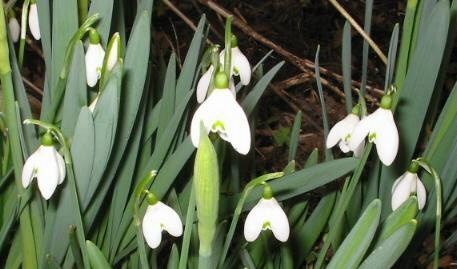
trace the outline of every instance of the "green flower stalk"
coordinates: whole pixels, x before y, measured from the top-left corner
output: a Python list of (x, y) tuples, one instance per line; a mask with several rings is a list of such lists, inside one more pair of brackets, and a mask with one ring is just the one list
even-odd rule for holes
[[(216, 151), (207, 135), (201, 135), (198, 149), (196, 155), (194, 170), (194, 186), (196, 201), (198, 224), (198, 232), (200, 243), (200, 247), (199, 251), (200, 257), (209, 257), (212, 252), (212, 243), (215, 236), (219, 202), (219, 170)], [(206, 129), (202, 124), (200, 129)], [(206, 130), (202, 130), (201, 133), (205, 134)]]

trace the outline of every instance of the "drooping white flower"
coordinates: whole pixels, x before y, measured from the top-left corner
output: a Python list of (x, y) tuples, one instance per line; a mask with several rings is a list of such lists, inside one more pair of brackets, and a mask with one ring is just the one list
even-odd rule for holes
[(30, 31), (35, 40), (39, 40), (41, 39), (41, 35), (40, 31), (38, 15), (37, 6), (37, 4), (33, 2), (35, 1), (31, 1), (29, 12), (28, 21)]
[[(250, 81), (251, 77), (251, 72), (252, 72), (250, 64), (247, 58), (241, 51), (238, 46), (238, 41), (235, 35), (232, 35), (231, 40), (231, 75), (239, 76), (240, 80), (243, 85), (248, 85)], [(220, 63), (224, 66), (225, 49), (220, 52)]]
[(262, 230), (266, 230), (268, 229), (272, 231), (274, 235), (279, 241), (286, 242), (288, 239), (290, 231), (289, 222), (285, 213), (274, 197), (272, 197), (270, 188), (270, 194), (265, 195), (265, 190), (263, 196), (255, 206), (251, 210), (248, 214), (244, 226), (244, 233), (245, 239), (249, 242), (256, 240)]
[[(348, 114), (346, 117), (334, 125), (329, 132), (326, 142), (326, 147), (331, 148), (338, 144), (342, 152), (346, 153), (350, 151), (349, 142), (351, 138), (351, 135), (355, 127), (360, 121), (358, 114), (355, 114), (353, 110), (353, 113)], [(364, 141), (362, 140), (358, 146), (354, 150), (354, 156), (359, 157), (363, 151), (364, 145)]]
[(52, 196), (57, 186), (63, 182), (66, 174), (65, 162), (62, 156), (58, 153), (53, 144), (52, 138), (50, 134), (46, 133), (42, 139), (42, 144), (25, 162), (22, 172), (22, 183), (24, 188), (27, 188), (35, 177), (37, 179), (38, 187), (43, 197), (47, 200)]
[(105, 55), (105, 52), (103, 48), (100, 43), (100, 36), (94, 28), (89, 31), (89, 43), (85, 57), (86, 71), (86, 77), (88, 86), (93, 87), (97, 84), (97, 82), (100, 77), (103, 64), (103, 60)]
[(352, 150), (356, 149), (363, 141), (367, 135), (370, 142), (375, 142), (376, 147), (379, 158), (383, 164), (387, 166), (391, 165), (397, 155), (399, 144), (399, 137), (397, 128), (393, 116), (392, 112), (390, 109), (392, 101), (392, 97), (389, 95), (385, 95), (381, 101), (381, 106), (374, 112), (361, 120), (355, 127), (352, 133), (349, 143), (349, 148)]
[(425, 205), (426, 201), (426, 190), (422, 182), (416, 173), (408, 171), (396, 179), (392, 187), (392, 199), (391, 201), (392, 209), (395, 210), (399, 207), (412, 195), (416, 195), (418, 202), (418, 208), (422, 210)]
[(147, 243), (152, 249), (156, 248), (160, 245), (162, 237), (162, 231), (164, 230), (168, 232), (171, 236), (177, 237), (181, 236), (183, 232), (183, 226), (180, 218), (178, 214), (170, 207), (160, 201), (157, 201), (153, 204), (148, 206), (142, 222), (142, 226), (143, 234), (145, 238)]
[(20, 32), (21, 31), (20, 26), (18, 20), (14, 17), (10, 17), (9, 20), (8, 25), (11, 36), (12, 41), (15, 43), (19, 40)]
[[(198, 103), (202, 103), (205, 99), (206, 98), (211, 79), (212, 76), (214, 71), (214, 67), (211, 65), (208, 69), (202, 76), (199, 81), (197, 85), (196, 93), (197, 97), (197, 101)], [(236, 92), (234, 83), (233, 78), (230, 78), (229, 83), (229, 88), (235, 98), (236, 98)]]
[(218, 72), (215, 79), (215, 88), (208, 98), (202, 103), (196, 111), (192, 119), (190, 132), (192, 141), (194, 146), (198, 147), (200, 139), (200, 125), (202, 122), (207, 132), (217, 132), (221, 138), (231, 143), (234, 149), (241, 154), (245, 154), (249, 153), (251, 140), (249, 123), (243, 110), (234, 97), (228, 88), (228, 79), (224, 72)]

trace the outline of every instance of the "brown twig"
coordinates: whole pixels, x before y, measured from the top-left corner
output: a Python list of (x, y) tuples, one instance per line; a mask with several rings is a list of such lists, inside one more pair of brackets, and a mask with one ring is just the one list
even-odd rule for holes
[[(211, 0), (198, 0), (203, 4), (209, 7), (210, 9), (226, 18), (232, 15), (233, 19), (233, 24), (245, 33), (266, 46), (272, 49), (283, 57), (289, 62), (298, 68), (298, 69), (307, 74), (311, 74), (315, 76), (314, 72), (315, 66), (314, 62), (307, 59), (301, 58), (278, 45), (273, 42), (259, 33), (232, 13)], [(321, 75), (324, 75), (342, 81), (343, 79), (342, 75), (333, 72), (323, 67), (319, 67)], [(322, 84), (340, 96), (344, 96), (341, 90), (340, 90), (326, 79), (321, 77)], [(367, 86), (367, 90), (371, 91), (375, 95), (382, 96), (383, 91), (380, 90), (373, 87)], [(352, 81), (354, 86), (360, 86), (360, 82)]]

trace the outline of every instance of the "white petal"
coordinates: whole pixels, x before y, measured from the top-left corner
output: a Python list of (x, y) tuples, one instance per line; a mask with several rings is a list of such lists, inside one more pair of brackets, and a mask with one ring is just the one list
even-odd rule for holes
[(237, 72), (240, 77), (241, 83), (244, 85), (248, 85), (250, 81), (251, 77), (251, 68), (249, 62), (244, 54), (240, 51), (239, 47), (235, 47), (233, 48), (232, 49), (232, 69), (236, 69), (237, 70), (236, 74)]
[(361, 157), (363, 153), (365, 144), (363, 140), (354, 150), (353, 148), (354, 156), (357, 157)]
[(279, 241), (286, 242), (289, 236), (290, 230), (288, 219), (285, 213), (278, 203), (275, 199), (276, 198), (271, 198), (273, 205), (270, 207), (269, 214), (271, 229), (274, 235)]
[(262, 230), (264, 222), (268, 220), (269, 210), (268, 204), (266, 200), (262, 198), (251, 210), (248, 214), (244, 226), (244, 233), (245, 239), (249, 242), (256, 240)]
[(62, 182), (64, 181), (66, 174), (66, 169), (65, 162), (62, 156), (56, 151), (55, 150), (57, 165), (58, 165), (59, 173), (59, 177), (58, 184), (64, 183)]
[(395, 210), (409, 198), (411, 193), (412, 184), (415, 184), (414, 179), (410, 174), (405, 175), (403, 179), (397, 184), (395, 189), (393, 190), (391, 203), (393, 211), (394, 210)]
[(427, 195), (426, 194), (426, 190), (422, 182), (418, 177), (416, 183), (417, 184), (416, 197), (417, 195), (418, 203), (418, 207), (421, 211), (424, 207), (426, 202)]
[(379, 157), (383, 164), (387, 166), (391, 165), (394, 160), (396, 156), (398, 151), (399, 141), (398, 131), (395, 123), (393, 117), (392, 112), (389, 110), (380, 108), (376, 111), (379, 111), (379, 116), (378, 121), (374, 127), (375, 129), (376, 137), (374, 141), (376, 145), (377, 152)]
[(236, 99), (236, 89), (234, 81), (232, 77), (230, 77), (229, 84), (229, 89), (231, 92), (234, 98)]
[(342, 152), (345, 153), (349, 152), (351, 150), (348, 145), (349, 144), (347, 144), (342, 140), (340, 140), (338, 144), (339, 147)]
[(20, 26), (18, 21), (16, 18), (12, 17), (11, 19), (10, 17), (8, 24), (11, 37), (11, 38), (13, 42), (17, 42), (19, 40), (20, 30)]
[(57, 161), (55, 157), (55, 148), (52, 146), (43, 146), (40, 152), (40, 155), (37, 161), (38, 163), (37, 172), (37, 176), (38, 186), (41, 193), (43, 197), (47, 200), (51, 197), (55, 190), (58, 184), (59, 180), (59, 169)]
[(24, 188), (27, 188), (30, 184), (35, 175), (34, 176), (34, 171), (38, 164), (36, 159), (40, 156), (39, 152), (41, 151), (41, 145), (33, 154), (29, 156), (29, 157), (26, 161), (23, 167), (22, 174), (22, 183)]
[(142, 226), (143, 234), (145, 238), (148, 245), (152, 248), (157, 248), (160, 244), (162, 236), (162, 230), (160, 226), (160, 224), (157, 220), (157, 208), (154, 206), (149, 205), (147, 209), (142, 222)]
[(375, 116), (372, 114), (362, 119), (354, 128), (351, 134), (351, 137), (349, 143), (349, 147), (353, 150), (357, 148), (361, 143), (363, 143), (365, 138), (370, 132), (374, 123), (372, 122), (375, 120)]
[(241, 107), (231, 95), (231, 93), (227, 91), (223, 93), (227, 95), (226, 100), (226, 106), (227, 112), (220, 115), (224, 125), (227, 136), (227, 140), (231, 143), (234, 149), (241, 154), (245, 155), (250, 151), (251, 140), (250, 127), (245, 113)]
[(359, 122), (359, 118), (355, 115), (351, 113), (351, 114), (348, 115), (343, 119), (334, 125), (329, 132), (326, 143), (327, 148), (330, 148), (336, 145), (339, 141), (344, 139), (347, 136), (351, 134), (354, 128), (357, 124)]
[(211, 129), (211, 123), (208, 124), (209, 120), (210, 119), (211, 119), (213, 115), (211, 109), (212, 108), (211, 103), (208, 103), (209, 97), (204, 103), (200, 105), (194, 114), (191, 123), (191, 128), (190, 133), (192, 142), (194, 146), (198, 148), (198, 147), (200, 140), (200, 125), (202, 122), (205, 127), (207, 136)]
[(181, 220), (179, 216), (174, 209), (173, 209), (167, 205), (159, 201), (158, 203), (157, 201), (157, 207), (160, 207), (158, 212), (160, 215), (156, 217), (159, 219), (160, 223), (164, 230), (165, 230), (171, 235), (175, 237), (177, 237), (181, 236), (183, 232), (183, 228)]
[(89, 44), (85, 57), (86, 71), (86, 77), (88, 86), (93, 87), (95, 86), (100, 76), (101, 69), (103, 64), (103, 60), (105, 53), (103, 49), (100, 44)]
[(29, 23), (29, 27), (33, 37), (37, 40), (40, 40), (41, 37), (39, 23), (37, 8), (37, 5), (35, 4), (31, 4), (30, 6), (28, 22)]
[(201, 103), (205, 100), (210, 82), (212, 74), (213, 74), (214, 68), (213, 66), (210, 66), (207, 71), (203, 74), (198, 83), (197, 86), (196, 95), (197, 93), (197, 102), (200, 103)]
[(403, 174), (395, 180), (392, 186), (391, 193), (393, 193), (395, 189), (396, 189), (398, 185), (407, 174), (407, 172), (406, 172)]

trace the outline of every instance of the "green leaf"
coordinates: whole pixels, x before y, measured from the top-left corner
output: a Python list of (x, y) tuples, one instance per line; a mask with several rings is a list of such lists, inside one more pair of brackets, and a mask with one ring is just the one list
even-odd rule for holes
[(351, 51), (352, 49), (351, 40), (352, 42), (351, 33), (351, 27), (350, 23), (346, 20), (343, 30), (342, 53), (342, 66), (343, 82), (345, 97), (345, 101), (347, 113), (351, 113), (352, 108), (353, 104), (352, 103), (352, 68), (351, 61), (352, 55)]
[(75, 45), (73, 56), (73, 60), (70, 66), (66, 90), (65, 91), (62, 121), (61, 130), (65, 137), (71, 138), (73, 135), (74, 130), (81, 108), (87, 104), (87, 95), (85, 63), (84, 48), (82, 42), (78, 41)]
[(281, 62), (277, 64), (259, 80), (252, 90), (245, 98), (242, 102), (241, 105), (248, 116), (252, 113), (255, 107), (266, 88), (276, 74), (285, 62)]
[(292, 239), (293, 251), (294, 255), (296, 258), (296, 264), (301, 265), (312, 249), (317, 240), (322, 232), (326, 226), (328, 220), (332, 211), (335, 202), (336, 194), (334, 193), (329, 193), (322, 198), (316, 207), (313, 211), (311, 215), (306, 221), (303, 226), (296, 227), (299, 229), (294, 230)]
[(414, 234), (417, 225), (417, 221), (413, 219), (407, 222), (407, 223), (400, 227), (369, 255), (358, 268), (361, 269), (380, 269), (391, 268), (399, 257), (400, 257), (409, 244)]
[[(352, 171), (355, 167), (357, 165), (358, 159), (354, 158), (345, 158), (327, 162), (310, 167), (285, 176), (279, 180), (276, 180), (270, 183), (270, 185), (274, 191), (275, 195), (278, 200), (284, 200), (312, 190), (324, 185)], [(256, 201), (261, 194), (262, 188), (258, 187), (250, 193), (247, 198), (246, 203), (251, 204)]]
[(92, 267), (92, 268), (103, 269), (107, 269), (112, 268), (110, 264), (109, 264), (101, 251), (95, 244), (88, 240), (86, 242), (89, 258), (90, 263)]
[(295, 115), (293, 126), (291, 132), (289, 146), (289, 151), (288, 162), (290, 162), (295, 159), (298, 146), (299, 142), (299, 137), (301, 129), (302, 112), (300, 111)]
[(416, 215), (418, 211), (418, 204), (416, 196), (411, 196), (408, 200), (403, 203), (399, 208), (391, 213), (388, 217), (382, 224), (378, 235), (375, 242), (374, 248), (376, 248), (382, 244), (382, 243), (402, 226), (411, 221)]
[(366, 209), (339, 248), (326, 268), (331, 269), (337, 268), (340, 269), (348, 269), (357, 268), (370, 244), (378, 226), (381, 212), (381, 201), (377, 198)]
[(99, 184), (103, 177), (103, 174), (107, 166), (116, 136), (116, 132), (118, 124), (119, 106), (120, 100), (119, 100), (122, 72), (122, 66), (116, 65), (112, 72), (105, 89), (101, 93), (93, 112), (95, 137), (94, 150), (94, 161), (89, 183), (89, 185), (81, 200), (82, 208), (86, 208), (89, 202), (96, 191)]
[(165, 130), (175, 111), (175, 106), (176, 84), (176, 57), (174, 53), (170, 57), (165, 78), (165, 81), (162, 93), (161, 103), (159, 117), (159, 123), (157, 133), (156, 148), (160, 148), (159, 140), (162, 136)]
[(176, 244), (173, 244), (170, 255), (168, 261), (167, 265), (167, 269), (178, 269), (179, 261), (179, 252), (178, 248)]

